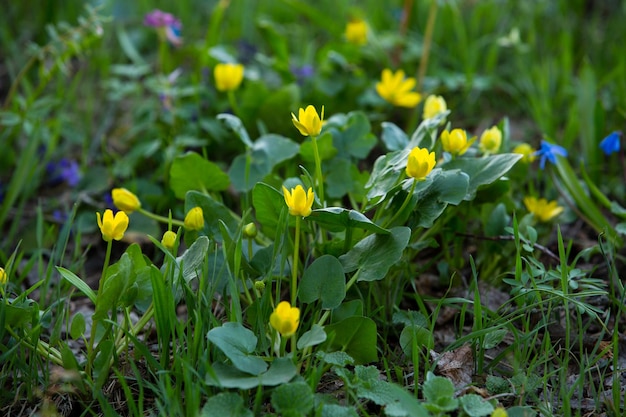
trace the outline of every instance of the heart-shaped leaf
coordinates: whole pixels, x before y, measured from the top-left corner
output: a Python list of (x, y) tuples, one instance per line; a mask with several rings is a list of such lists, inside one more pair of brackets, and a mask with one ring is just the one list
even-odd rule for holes
[(213, 328), (208, 332), (207, 337), (209, 341), (217, 346), (232, 362), (237, 369), (248, 374), (255, 375), (259, 375), (267, 370), (267, 363), (262, 359), (254, 354), (258, 340), (255, 334), (250, 330), (244, 327), (240, 323), (234, 322), (228, 322), (219, 327)]

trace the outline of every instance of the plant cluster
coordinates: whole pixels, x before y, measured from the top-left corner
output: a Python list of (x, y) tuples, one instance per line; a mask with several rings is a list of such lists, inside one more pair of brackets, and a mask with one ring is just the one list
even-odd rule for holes
[[(515, 134), (517, 118), (465, 110), (458, 93), (496, 88), (477, 71), (477, 46), (467, 40), (480, 10), (498, 14), (496, 0), (469, 7), (461, 2), (403, 2), (397, 30), (383, 30), (384, 18), (365, 18), (387, 8), (375, 1), (362, 10), (340, 8), (346, 17), (337, 27), (316, 7), (297, 1), (284, 1), (293, 13), (307, 18), (298, 25), (279, 24), (266, 15), (255, 18), (258, 43), (234, 42), (224, 31), (243, 6), (223, 0), (214, 3), (204, 39), (187, 26), (192, 20), (153, 8), (129, 27), (90, 7), (76, 25), (49, 26), (50, 42), (32, 48), (19, 70), (13, 69), (0, 116), (7, 172), (0, 170), (0, 225), (6, 238), (0, 245), (0, 409), (9, 416), (28, 409), (47, 415), (126, 415), (445, 416), (570, 415), (575, 408), (620, 415), (625, 401), (620, 333), (626, 322), (626, 291), (622, 276), (626, 210), (619, 202), (626, 188), (610, 189), (600, 175), (598, 149), (607, 156), (606, 178), (616, 177), (624, 165), (622, 133), (582, 133), (586, 151), (595, 146), (588, 161), (572, 166), (572, 130), (586, 130), (583, 122), (566, 124), (563, 134), (537, 110), (547, 105), (537, 97), (526, 105), (544, 137)], [(459, 43), (464, 81), (428, 68), (445, 68), (445, 54), (434, 41), (440, 28), (451, 28)], [(516, 51), (516, 60), (530, 52), (514, 30), (490, 41), (489, 51)], [(412, 10), (427, 12), (424, 33), (410, 33)], [(120, 54), (104, 58), (98, 50), (110, 45), (106, 32), (113, 31)], [(585, 65), (580, 96), (594, 89), (593, 68)], [(88, 107), (98, 123), (72, 118), (72, 109)], [(509, 84), (521, 90), (541, 75), (532, 71)], [(91, 87), (104, 103), (81, 93), (80, 77), (90, 77)], [(301, 52), (308, 29), (317, 28), (321, 38)], [(101, 75), (72, 65), (100, 61)], [(408, 39), (419, 34), (421, 49), (416, 52)], [(266, 5), (277, 21), (282, 10)], [(590, 240), (579, 243), (577, 230)]]

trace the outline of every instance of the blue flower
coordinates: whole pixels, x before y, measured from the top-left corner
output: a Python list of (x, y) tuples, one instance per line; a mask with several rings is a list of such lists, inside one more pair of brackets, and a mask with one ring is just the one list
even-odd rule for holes
[(301, 65), (303, 66), (291, 65), (290, 70), (293, 75), (296, 79), (297, 83), (301, 85), (305, 83), (308, 79), (312, 78), (315, 74), (314, 67), (308, 64)]
[(546, 160), (549, 160), (551, 163), (556, 164), (556, 155), (566, 157), (567, 153), (566, 149), (558, 145), (552, 144), (545, 141), (541, 141), (541, 145), (539, 150), (533, 154), (540, 157), (540, 168), (544, 170)]
[(70, 186), (73, 187), (77, 185), (81, 179), (81, 175), (78, 164), (76, 161), (63, 158), (57, 163), (51, 162), (47, 164), (46, 169), (48, 177), (48, 184), (51, 186), (55, 186), (65, 182)]
[(621, 137), (622, 133), (618, 131), (614, 131), (606, 137), (600, 142), (600, 147), (607, 156), (620, 151), (620, 145)]

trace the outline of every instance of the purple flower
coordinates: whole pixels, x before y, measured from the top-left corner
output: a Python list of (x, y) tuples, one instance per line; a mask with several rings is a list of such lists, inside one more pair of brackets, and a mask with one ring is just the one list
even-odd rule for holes
[(157, 28), (166, 27), (172, 27), (180, 30), (182, 26), (181, 22), (172, 14), (156, 9), (144, 15), (144, 25)]
[(620, 151), (620, 145), (622, 133), (618, 131), (614, 131), (606, 137), (600, 142), (600, 147), (607, 156)]
[(63, 182), (66, 182), (69, 186), (74, 187), (79, 183), (81, 176), (77, 162), (63, 157), (58, 163), (51, 162), (46, 165), (46, 172), (48, 176), (48, 183), (53, 186), (58, 185)]
[(552, 164), (556, 164), (556, 155), (566, 157), (567, 153), (566, 149), (558, 145), (552, 144), (545, 141), (541, 141), (541, 145), (539, 150), (533, 154), (540, 157), (540, 168), (544, 170), (546, 160), (550, 161)]
[(306, 64), (301, 66), (291, 65), (290, 69), (292, 73), (296, 79), (298, 84), (302, 84), (308, 79), (314, 76), (314, 70), (313, 66)]

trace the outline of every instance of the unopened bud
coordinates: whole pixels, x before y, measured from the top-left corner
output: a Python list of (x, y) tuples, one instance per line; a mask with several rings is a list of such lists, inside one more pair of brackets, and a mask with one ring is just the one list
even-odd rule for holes
[(251, 239), (256, 237), (257, 235), (257, 228), (255, 223), (251, 222), (246, 225), (245, 225), (243, 229), (243, 233), (244, 237)]
[(256, 290), (260, 293), (262, 293), (263, 292), (265, 288), (265, 284), (264, 281), (255, 281), (254, 285)]

